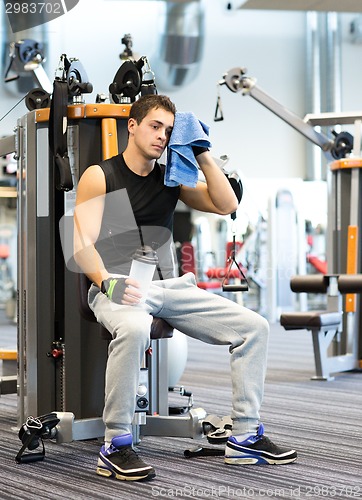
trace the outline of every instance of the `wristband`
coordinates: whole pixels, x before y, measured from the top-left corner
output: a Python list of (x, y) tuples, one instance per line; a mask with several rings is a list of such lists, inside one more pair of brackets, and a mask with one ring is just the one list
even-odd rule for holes
[(193, 153), (195, 157), (195, 158), (201, 154), (207, 151), (209, 151), (209, 148), (206, 147), (193, 145), (192, 148)]

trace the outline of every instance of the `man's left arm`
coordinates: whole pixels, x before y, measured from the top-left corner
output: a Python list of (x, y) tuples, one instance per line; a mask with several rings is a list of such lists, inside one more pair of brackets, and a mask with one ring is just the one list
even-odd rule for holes
[(181, 186), (180, 198), (188, 207), (201, 211), (226, 215), (235, 212), (238, 206), (238, 200), (226, 176), (213, 159), (209, 151), (205, 151), (198, 155), (196, 158), (200, 168), (204, 175), (206, 182), (198, 182), (195, 188), (185, 186)]

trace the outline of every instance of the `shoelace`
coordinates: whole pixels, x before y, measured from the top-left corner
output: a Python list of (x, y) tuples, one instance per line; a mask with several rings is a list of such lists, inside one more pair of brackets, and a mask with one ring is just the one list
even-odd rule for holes
[(117, 454), (130, 464), (134, 463), (138, 465), (143, 464), (143, 462), (139, 457), (136, 451), (130, 446), (126, 446), (118, 449), (114, 448), (113, 448)]
[(266, 449), (270, 452), (272, 453), (276, 453), (280, 452), (280, 449), (267, 437), (263, 435), (255, 444), (258, 445), (255, 447), (262, 449)]

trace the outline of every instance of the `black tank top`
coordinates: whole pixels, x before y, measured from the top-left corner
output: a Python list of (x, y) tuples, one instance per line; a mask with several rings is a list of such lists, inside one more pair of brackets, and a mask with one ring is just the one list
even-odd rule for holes
[(169, 187), (164, 185), (164, 174), (165, 167), (156, 162), (152, 171), (146, 176), (138, 175), (128, 168), (121, 154), (99, 163), (105, 175), (106, 187), (106, 194), (103, 217), (99, 236), (95, 246), (109, 272), (128, 275), (131, 261), (135, 250), (143, 244), (151, 246), (157, 250), (163, 277), (169, 277), (173, 275), (174, 265), (171, 253), (173, 221), (173, 215), (180, 193), (180, 187)]

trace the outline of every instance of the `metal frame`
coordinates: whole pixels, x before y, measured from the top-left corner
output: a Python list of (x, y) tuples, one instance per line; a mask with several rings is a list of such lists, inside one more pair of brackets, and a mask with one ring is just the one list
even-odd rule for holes
[(358, 361), (354, 353), (347, 353), (339, 355), (329, 355), (328, 353), (336, 340), (339, 334), (339, 327), (332, 328), (330, 325), (326, 327), (316, 328), (311, 329), (313, 343), (314, 355), (316, 371), (316, 375), (312, 377), (312, 380), (332, 381), (335, 377), (331, 374), (357, 369), (359, 366)]

